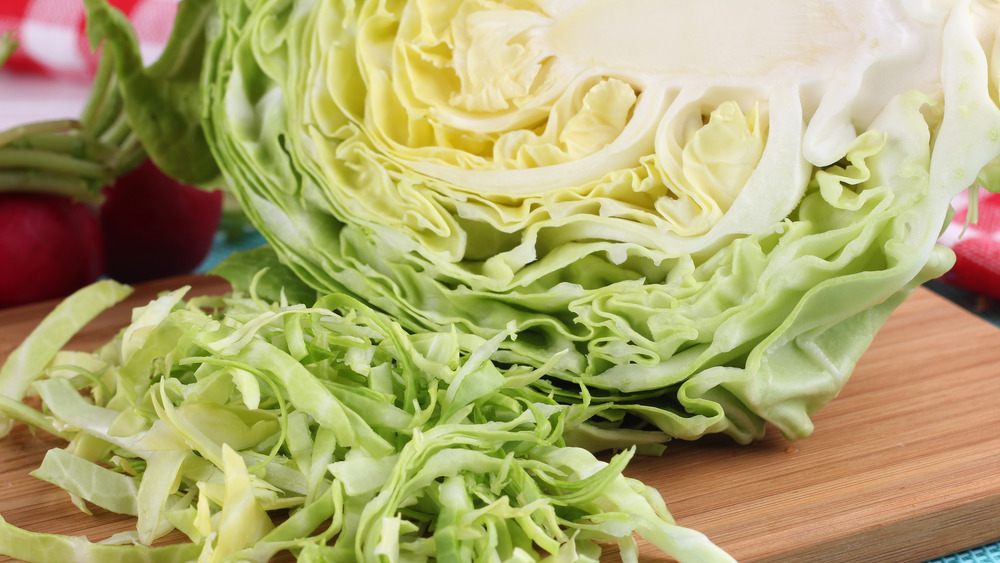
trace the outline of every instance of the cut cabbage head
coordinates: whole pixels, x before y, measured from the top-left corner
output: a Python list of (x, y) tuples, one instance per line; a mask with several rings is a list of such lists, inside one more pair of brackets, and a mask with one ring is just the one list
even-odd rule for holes
[[(947, 270), (954, 257), (935, 242), (948, 216), (949, 202), (1000, 154), (996, 35), (1000, 3), (982, 0), (698, 0), (384, 0), (371, 2), (300, 0), (196, 2), (181, 11), (204, 17), (208, 40), (196, 82), (207, 155), (283, 263), (315, 289), (354, 294), (414, 330), (456, 330), (488, 339), (508, 329), (518, 336), (496, 352), (498, 362), (551, 367), (536, 385), (562, 401), (590, 403), (594, 415), (570, 433), (592, 448), (721, 432), (749, 442), (770, 422), (792, 439), (811, 432), (810, 415), (836, 395), (889, 313), (917, 286)], [(129, 48), (111, 26), (102, 32), (120, 52)], [(164, 56), (180, 58), (190, 52), (178, 48)]]

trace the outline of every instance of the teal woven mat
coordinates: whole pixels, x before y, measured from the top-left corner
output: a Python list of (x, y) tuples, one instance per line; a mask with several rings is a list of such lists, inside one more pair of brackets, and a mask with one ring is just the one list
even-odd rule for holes
[(216, 234), (213, 246), (208, 255), (196, 270), (197, 273), (206, 273), (233, 252), (255, 248), (266, 243), (264, 237), (255, 231), (245, 228), (242, 234), (220, 232)]
[(1000, 562), (1000, 543), (997, 543), (970, 550), (938, 559), (930, 563), (995, 563)]

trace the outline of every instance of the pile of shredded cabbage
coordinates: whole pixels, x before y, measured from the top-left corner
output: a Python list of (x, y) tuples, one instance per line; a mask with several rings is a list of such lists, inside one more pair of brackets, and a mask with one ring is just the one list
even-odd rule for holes
[[(494, 363), (490, 358), (502, 340), (518, 337), (512, 332), (487, 340), (454, 332), (408, 333), (386, 316), (343, 294), (326, 295), (309, 306), (291, 303), (279, 292), (272, 301), (252, 291), (184, 300), (188, 287), (169, 292), (133, 312), (133, 322), (93, 354), (61, 350), (70, 337), (100, 312), (130, 294), (130, 288), (105, 280), (82, 290), (61, 303), (9, 358), (0, 374), (0, 423), (24, 422), (69, 440), (65, 449), (51, 449), (33, 475), (68, 491), (84, 512), (88, 504), (136, 517), (136, 528), (95, 544), (83, 538), (29, 532), (0, 520), (0, 553), (28, 561), (266, 561), (286, 549), (301, 561), (599, 561), (602, 541), (617, 543), (626, 562), (638, 560), (634, 532), (682, 561), (727, 561), (731, 559), (700, 533), (675, 525), (657, 491), (621, 474), (634, 450), (622, 451), (605, 462), (586, 449), (565, 446), (562, 430), (591, 415), (590, 404), (565, 405), (531, 386), (547, 369)], [(153, 548), (149, 544), (176, 528), (190, 541)], [(41, 396), (41, 411), (20, 401), (31, 388)]]

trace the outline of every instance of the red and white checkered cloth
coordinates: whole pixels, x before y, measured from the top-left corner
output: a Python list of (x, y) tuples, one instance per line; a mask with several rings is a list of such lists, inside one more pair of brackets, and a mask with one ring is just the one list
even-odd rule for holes
[[(73, 76), (86, 79), (91, 76), (96, 64), (96, 56), (92, 53), (84, 32), (84, 12), (81, 0), (0, 0), (0, 32), (16, 31), (20, 46), (4, 69), (47, 74), (56, 77)], [(964, 194), (955, 198), (954, 203), (957, 212), (952, 223), (940, 240), (955, 250), (958, 258), (956, 265), (944, 278), (945, 282), (1000, 300), (1000, 194), (992, 194), (982, 190), (979, 197), (979, 222), (965, 227), (969, 198)], [(166, 42), (174, 21), (178, 0), (109, 0), (128, 16), (136, 29), (145, 61), (152, 62), (158, 56)]]
[[(82, 0), (0, 0), (0, 33), (13, 31), (20, 45), (4, 66), (4, 70), (42, 73), (61, 77), (88, 78), (93, 74), (97, 61), (84, 32), (84, 10)], [(168, 38), (173, 24), (179, 0), (110, 0), (111, 4), (119, 9), (130, 19), (137, 31), (144, 60), (151, 62), (157, 58)]]

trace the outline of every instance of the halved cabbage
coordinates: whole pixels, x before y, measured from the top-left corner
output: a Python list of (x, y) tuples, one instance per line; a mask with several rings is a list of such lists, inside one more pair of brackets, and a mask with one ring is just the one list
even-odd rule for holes
[(301, 0), (188, 2), (187, 11), (207, 14), (209, 39), (198, 86), (205, 137), (223, 178), (284, 263), (321, 292), (348, 292), (392, 315), (410, 330), (461, 330), (487, 339), (508, 329), (518, 336), (496, 353), (500, 362), (540, 365), (557, 357), (552, 374), (535, 385), (565, 402), (590, 400), (597, 414), (570, 434), (592, 448), (721, 432), (749, 442), (771, 422), (792, 439), (811, 432), (810, 415), (837, 394), (884, 320), (915, 286), (948, 270), (954, 257), (936, 242), (953, 196), (973, 183), (980, 170), (1000, 154), (1000, 111), (990, 69), (996, 69), (999, 5), (992, 1), (840, 0), (699, 0), (385, 0), (369, 2)]

